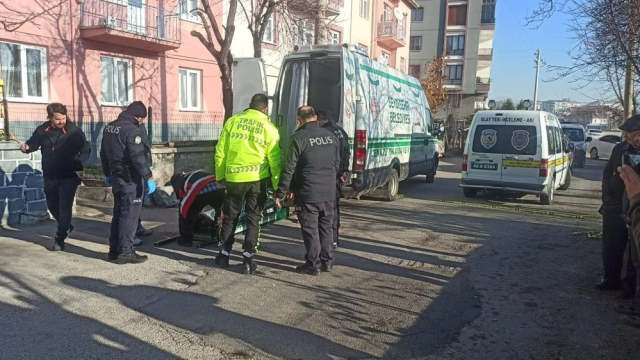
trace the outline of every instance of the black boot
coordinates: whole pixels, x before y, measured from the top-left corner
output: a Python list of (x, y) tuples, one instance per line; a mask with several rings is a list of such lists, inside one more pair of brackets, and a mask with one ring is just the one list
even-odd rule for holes
[(257, 265), (254, 259), (243, 256), (243, 274), (247, 275), (251, 274), (255, 274), (255, 273), (257, 269)]
[(320, 270), (316, 267), (307, 265), (307, 263), (306, 263), (296, 267), (296, 272), (301, 273), (305, 273), (309, 275), (316, 276), (320, 273)]
[(54, 236), (54, 240), (52, 245), (51, 247), (51, 251), (64, 251), (65, 245), (64, 239), (57, 237), (59, 236)]
[(328, 262), (323, 262), (322, 261), (320, 270), (323, 272), (331, 272), (331, 271), (333, 267), (333, 262), (331, 261), (326, 261)]
[(109, 251), (108, 255), (107, 256), (107, 261), (112, 262), (118, 259), (119, 253), (116, 251)]
[(603, 291), (609, 291), (616, 290), (620, 289), (622, 284), (620, 280), (614, 280), (607, 278), (606, 278), (596, 285), (596, 289)]
[(144, 255), (139, 255), (134, 251), (131, 252), (131, 253), (119, 255), (116, 260), (113, 261), (114, 263), (119, 264), (139, 264), (144, 262), (148, 260), (148, 257)]
[(224, 269), (229, 267), (229, 256), (224, 254), (221, 252), (219, 252), (214, 261), (219, 267)]

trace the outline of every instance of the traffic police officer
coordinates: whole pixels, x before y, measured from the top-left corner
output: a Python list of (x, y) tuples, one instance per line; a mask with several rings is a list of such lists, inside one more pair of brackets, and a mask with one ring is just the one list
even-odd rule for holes
[(280, 201), (285, 195), (289, 198), (293, 195), (306, 249), (305, 263), (295, 268), (297, 272), (317, 275), (321, 271), (329, 272), (333, 266), (333, 230), (334, 204), (336, 197), (336, 179), (340, 165), (339, 142), (333, 133), (320, 127), (314, 109), (310, 106), (304, 106), (298, 109), (297, 116), (299, 127), (294, 134), (283, 161), (283, 165), (276, 202), (280, 207)]
[(321, 127), (333, 132), (336, 136), (339, 142), (340, 166), (338, 171), (336, 184), (337, 188), (336, 197), (334, 205), (333, 236), (333, 246), (335, 250), (339, 245), (340, 211), (340, 200), (343, 196), (342, 191), (342, 185), (348, 181), (349, 177), (349, 160), (351, 155), (349, 147), (348, 135), (344, 129), (337, 124), (329, 111), (319, 110), (317, 113), (318, 121)]
[(221, 268), (229, 267), (229, 256), (235, 241), (234, 236), (241, 209), (245, 208), (247, 228), (243, 245), (243, 274), (254, 274), (257, 268), (254, 257), (259, 245), (259, 224), (267, 198), (267, 187), (277, 187), (280, 174), (281, 158), (279, 133), (276, 127), (271, 123), (267, 114), (268, 108), (268, 99), (266, 95), (257, 94), (252, 97), (249, 109), (245, 113), (232, 117), (226, 122), (216, 147), (215, 158), (216, 179), (227, 189), (227, 197), (224, 202), (223, 209), (224, 218), (221, 236), (223, 245), (215, 261)]
[(139, 255), (134, 251), (133, 244), (139, 217), (141, 211), (146, 180), (149, 189), (147, 194), (152, 194), (156, 187), (145, 151), (146, 133), (142, 127), (143, 122), (147, 115), (147, 108), (140, 100), (129, 105), (127, 109), (119, 115), (118, 119), (108, 124), (103, 131), (101, 154), (102, 165), (106, 178), (107, 185), (112, 184), (112, 190), (114, 197), (113, 215), (111, 225), (110, 246), (108, 260), (118, 264), (141, 263), (147, 260), (147, 256)]

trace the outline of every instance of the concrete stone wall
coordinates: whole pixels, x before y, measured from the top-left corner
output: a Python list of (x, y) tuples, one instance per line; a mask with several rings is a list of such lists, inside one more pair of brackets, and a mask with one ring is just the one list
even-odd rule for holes
[(173, 174), (183, 171), (191, 171), (199, 169), (214, 173), (214, 164), (215, 144), (207, 146), (164, 148), (152, 148), (153, 172), (154, 178), (158, 186), (162, 187), (169, 182)]
[(9, 142), (0, 142), (0, 215), (2, 226), (11, 226), (19, 224), (29, 224), (49, 219), (44, 192), (44, 182), (41, 165), (41, 155), (39, 151), (29, 154), (23, 154), (20, 150), (20, 144)]

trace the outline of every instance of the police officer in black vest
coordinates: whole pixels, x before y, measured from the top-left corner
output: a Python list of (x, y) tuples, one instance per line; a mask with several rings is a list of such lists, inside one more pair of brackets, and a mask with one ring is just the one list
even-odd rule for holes
[(334, 133), (339, 142), (340, 166), (338, 171), (336, 184), (337, 188), (334, 206), (333, 235), (333, 246), (335, 250), (339, 245), (340, 211), (340, 200), (343, 196), (342, 191), (342, 185), (348, 181), (349, 177), (349, 161), (351, 154), (349, 147), (348, 136), (345, 130), (336, 123), (330, 111), (320, 110), (317, 113), (318, 121), (321, 127)]
[(110, 246), (108, 260), (118, 264), (141, 263), (147, 260), (147, 256), (138, 255), (133, 248), (134, 239), (142, 206), (146, 181), (149, 189), (148, 194), (155, 192), (156, 186), (152, 178), (151, 166), (145, 153), (146, 133), (142, 126), (144, 120), (147, 116), (147, 108), (141, 101), (135, 101), (126, 110), (119, 115), (118, 119), (108, 124), (104, 129), (101, 150), (101, 158), (107, 184), (111, 183), (113, 187), (114, 203), (113, 216), (111, 225)]
[(299, 127), (294, 134), (283, 161), (281, 176), (277, 194), (276, 204), (280, 207), (280, 199), (284, 197), (294, 197), (296, 209), (301, 226), (303, 238), (306, 249), (306, 262), (295, 268), (297, 272), (317, 275), (321, 271), (329, 272), (333, 266), (333, 230), (334, 204), (336, 197), (336, 187), (335, 183), (340, 164), (339, 141), (333, 133), (319, 126), (314, 109), (310, 106), (303, 106), (298, 109), (297, 116)]

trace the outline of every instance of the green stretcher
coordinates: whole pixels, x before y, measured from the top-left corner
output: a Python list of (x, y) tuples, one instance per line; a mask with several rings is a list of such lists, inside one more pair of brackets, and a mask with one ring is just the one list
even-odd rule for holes
[[(220, 229), (215, 225), (215, 210), (210, 210), (201, 212), (200, 217), (196, 223), (193, 242), (196, 248), (202, 248), (214, 244), (218, 247), (220, 243), (219, 236)], [(261, 228), (288, 218), (289, 214), (289, 208), (283, 208), (277, 209), (274, 198), (267, 199), (260, 224)], [(240, 214), (235, 234), (244, 234), (247, 228), (246, 223), (246, 214), (243, 208)], [(175, 236), (155, 242), (155, 246), (158, 247), (178, 240), (179, 236)]]

